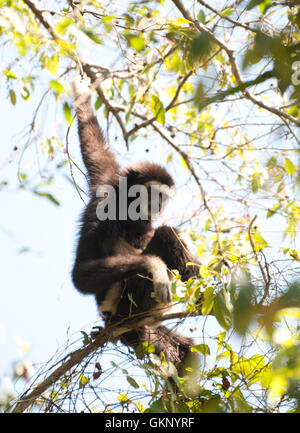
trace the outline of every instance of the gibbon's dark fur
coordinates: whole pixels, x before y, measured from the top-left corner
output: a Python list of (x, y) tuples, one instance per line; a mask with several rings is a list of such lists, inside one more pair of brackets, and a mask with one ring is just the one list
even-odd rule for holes
[[(168, 308), (168, 297), (170, 293), (163, 284), (156, 289), (156, 297), (151, 296), (156, 282), (151, 280), (151, 264), (158, 261), (169, 269), (178, 269), (183, 281), (199, 273), (196, 266), (185, 266), (187, 262), (196, 261), (181, 238), (178, 231), (168, 226), (161, 226), (155, 230), (150, 220), (127, 221), (119, 220), (112, 220), (99, 221), (96, 214), (96, 208), (99, 200), (96, 196), (96, 190), (99, 185), (113, 185), (117, 190), (120, 176), (127, 176), (128, 188), (133, 184), (143, 185), (151, 180), (172, 187), (174, 183), (172, 178), (164, 168), (154, 163), (144, 162), (122, 170), (109, 148), (92, 109), (90, 93), (75, 86), (75, 105), (78, 121), (78, 129), (83, 160), (87, 170), (90, 190), (90, 200), (83, 212), (75, 262), (72, 274), (74, 284), (80, 292), (94, 295), (98, 306), (101, 306), (107, 295), (113, 287), (117, 287), (114, 313), (103, 311), (106, 324), (115, 323), (126, 317), (148, 311), (159, 314), (159, 308)], [(194, 343), (192, 339), (181, 335), (163, 326), (151, 327), (146, 324), (142, 327), (122, 335), (120, 340), (125, 344), (135, 348), (142, 342), (152, 343), (157, 353), (163, 352), (167, 358), (177, 366), (184, 365)], [(128, 247), (124, 254), (116, 252), (115, 247), (121, 239)]]

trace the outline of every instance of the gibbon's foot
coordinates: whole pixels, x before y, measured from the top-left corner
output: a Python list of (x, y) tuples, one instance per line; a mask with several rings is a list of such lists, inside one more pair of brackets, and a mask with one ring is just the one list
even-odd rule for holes
[(157, 302), (164, 304), (169, 304), (172, 300), (171, 285), (168, 274), (166, 265), (159, 257), (155, 256), (151, 256), (148, 260), (148, 270), (152, 275), (153, 281), (154, 291), (151, 296), (155, 298)]
[(92, 330), (90, 334), (90, 335), (92, 339), (96, 339), (99, 334), (104, 328), (101, 326), (93, 326)]

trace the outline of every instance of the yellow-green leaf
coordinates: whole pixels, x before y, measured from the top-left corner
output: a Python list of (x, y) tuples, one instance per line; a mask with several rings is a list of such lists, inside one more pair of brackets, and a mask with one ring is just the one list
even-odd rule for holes
[(67, 27), (73, 24), (73, 19), (69, 17), (65, 18), (64, 18), (57, 23), (55, 28), (56, 32), (62, 35), (66, 32)]
[(290, 159), (286, 158), (285, 159), (285, 167), (289, 175), (292, 176), (294, 172), (295, 172), (297, 168), (295, 166), (291, 161)]
[(150, 106), (153, 114), (156, 119), (159, 123), (164, 124), (165, 120), (165, 110), (161, 101), (156, 95), (151, 94), (150, 99)]
[(84, 388), (90, 381), (90, 378), (84, 376), (80, 374), (79, 377), (79, 384), (80, 388)]
[(208, 345), (204, 344), (199, 344), (191, 347), (191, 352), (196, 352), (201, 353), (205, 355), (209, 355), (210, 354), (210, 350)]
[(204, 293), (204, 300), (201, 307), (201, 311), (202, 315), (208, 315), (211, 311), (213, 307), (214, 302), (213, 287), (208, 287)]
[(71, 123), (72, 119), (71, 108), (67, 102), (65, 102), (63, 106), (63, 111), (66, 119), (69, 124)]
[(50, 88), (58, 95), (62, 92), (63, 92), (64, 88), (59, 82), (55, 80), (51, 80), (49, 84)]
[(184, 169), (185, 168), (187, 170), (189, 170), (189, 168), (186, 161), (182, 156), (181, 159), (181, 163)]
[(143, 37), (134, 35), (130, 35), (127, 39), (129, 44), (133, 49), (137, 51), (141, 51), (145, 49), (145, 45)]
[(219, 292), (215, 297), (214, 299), (213, 312), (216, 318), (219, 323), (225, 330), (229, 330), (231, 326), (232, 322), (232, 316), (230, 312), (227, 307), (223, 292)]
[(125, 403), (129, 403), (130, 401), (130, 400), (127, 395), (126, 393), (122, 393), (124, 394), (120, 394), (117, 398), (120, 402), (124, 404)]
[(199, 272), (201, 277), (203, 278), (207, 278), (209, 276), (209, 272), (206, 266), (205, 265), (201, 265)]

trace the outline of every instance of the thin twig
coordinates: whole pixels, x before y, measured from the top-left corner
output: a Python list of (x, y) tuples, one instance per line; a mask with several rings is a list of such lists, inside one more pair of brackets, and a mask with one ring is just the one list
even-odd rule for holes
[[(199, 33), (205, 32), (210, 35), (213, 41), (221, 48), (225, 51), (228, 57), (234, 77), (235, 77), (238, 84), (239, 85), (243, 86), (244, 82), (239, 68), (235, 58), (234, 51), (229, 48), (224, 42), (217, 37), (215, 35), (208, 27), (193, 18), (189, 11), (184, 7), (181, 0), (172, 0), (173, 2), (180, 11), (184, 18), (188, 19), (193, 24), (196, 29)], [(278, 116), (282, 119), (284, 118), (297, 125), (300, 126), (300, 121), (292, 116), (274, 107), (269, 106), (265, 104), (261, 101), (252, 95), (247, 89), (243, 89), (244, 96), (255, 104), (264, 109)]]
[(22, 413), (40, 397), (49, 387), (55, 383), (69, 370), (80, 363), (89, 355), (109, 342), (115, 342), (122, 334), (145, 325), (145, 320), (148, 326), (154, 326), (163, 321), (194, 316), (201, 314), (197, 311), (193, 313), (187, 311), (172, 313), (163, 315), (159, 314), (153, 315), (153, 312), (148, 312), (137, 315), (133, 317), (127, 318), (122, 321), (101, 330), (94, 341), (86, 346), (71, 353), (64, 357), (62, 361), (63, 363), (52, 372), (44, 381), (39, 384), (28, 394), (23, 395), (16, 404), (12, 412), (15, 413)]

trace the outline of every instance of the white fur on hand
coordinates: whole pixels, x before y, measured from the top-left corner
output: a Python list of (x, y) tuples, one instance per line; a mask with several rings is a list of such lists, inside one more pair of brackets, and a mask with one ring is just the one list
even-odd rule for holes
[(78, 74), (72, 81), (71, 83), (74, 95), (75, 101), (77, 98), (89, 96), (91, 92), (90, 91), (90, 78), (85, 75), (82, 77)]
[(158, 257), (151, 257), (149, 265), (149, 271), (152, 275), (153, 279), (154, 290), (153, 297), (159, 302), (165, 304), (171, 303), (172, 301), (171, 285), (168, 274), (166, 266), (162, 260)]

